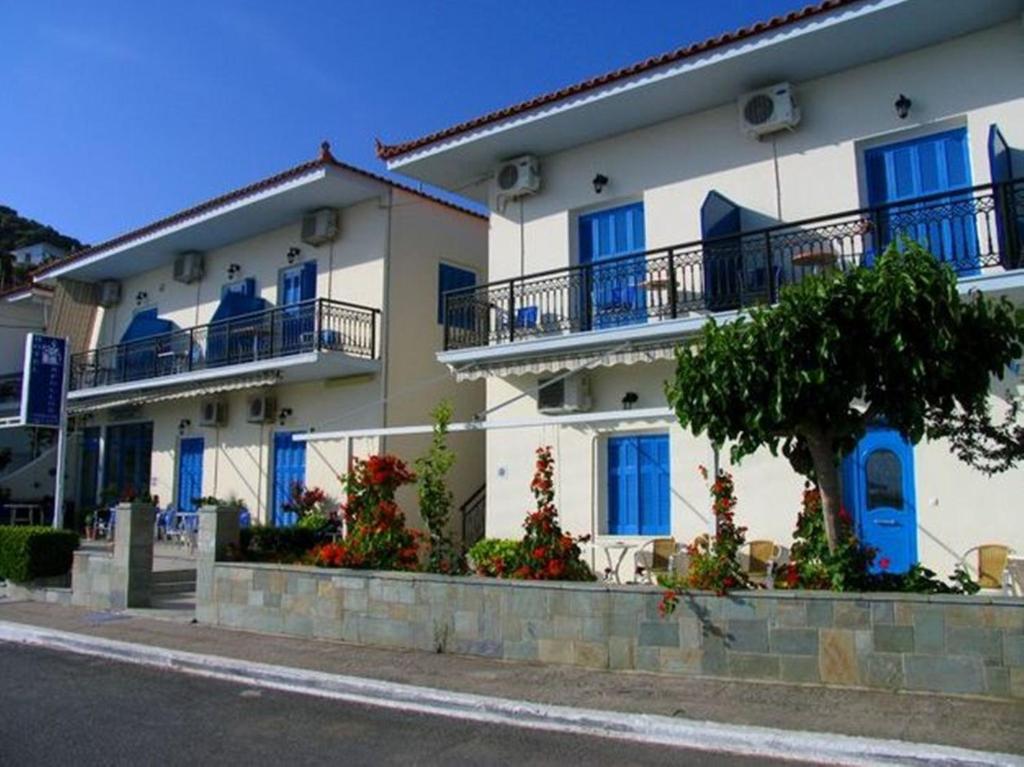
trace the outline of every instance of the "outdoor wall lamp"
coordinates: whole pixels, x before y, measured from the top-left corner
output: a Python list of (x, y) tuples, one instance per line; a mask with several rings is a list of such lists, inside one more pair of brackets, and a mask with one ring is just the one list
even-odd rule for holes
[(278, 420), (279, 424), (283, 426), (285, 424), (285, 420), (293, 414), (292, 408), (282, 408), (278, 415)]
[(190, 419), (184, 418), (179, 421), (178, 430), (179, 436), (183, 436), (186, 431), (191, 425)]
[(289, 265), (293, 264), (300, 254), (301, 253), (301, 249), (297, 247), (291, 247), (287, 252), (286, 257)]
[(236, 263), (231, 263), (227, 268), (227, 274), (230, 281), (239, 273), (241, 269), (240, 265)]
[(609, 181), (608, 177), (604, 174), (598, 173), (594, 178), (592, 182), (593, 187), (596, 194), (601, 194), (604, 188), (608, 185)]
[(631, 410), (638, 400), (638, 396), (637, 393), (630, 391), (625, 394), (621, 401), (624, 410)]
[(148, 300), (148, 293), (145, 291), (138, 291), (135, 298), (137, 306), (140, 306)]
[(909, 114), (910, 109), (912, 105), (912, 101), (908, 97), (901, 93), (895, 102), (894, 107), (898, 117), (901, 119), (906, 119)]

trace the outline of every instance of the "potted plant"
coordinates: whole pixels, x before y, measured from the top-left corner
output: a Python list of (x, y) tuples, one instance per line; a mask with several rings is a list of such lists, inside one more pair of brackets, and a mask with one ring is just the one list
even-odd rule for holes
[(95, 511), (89, 511), (83, 516), (84, 531), (87, 540), (94, 540), (96, 531), (95, 528)]

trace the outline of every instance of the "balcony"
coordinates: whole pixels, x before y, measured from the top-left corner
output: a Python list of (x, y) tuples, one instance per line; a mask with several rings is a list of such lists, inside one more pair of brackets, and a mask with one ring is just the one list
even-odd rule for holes
[[(699, 320), (705, 315), (775, 302), (780, 289), (818, 271), (869, 266), (888, 244), (905, 235), (921, 243), (963, 279), (1001, 274), (1024, 267), (1024, 180), (1019, 180), (908, 200), (896, 204), (838, 213), (625, 256), (595, 263), (577, 265), (449, 292), (445, 300), (444, 349), (448, 352), (565, 337), (586, 333), (592, 340), (600, 330), (648, 328), (649, 337), (670, 328), (651, 324), (688, 318)], [(644, 334), (631, 331), (634, 340)], [(442, 355), (452, 359), (465, 354)]]
[(374, 367), (377, 356), (377, 328), (380, 310), (328, 299), (315, 299), (298, 304), (274, 308), (186, 329), (178, 330), (71, 355), (70, 398), (77, 398), (126, 389), (231, 376), (253, 371), (306, 365), (328, 358), (342, 363), (337, 370), (323, 371), (321, 377), (352, 372), (364, 372)]

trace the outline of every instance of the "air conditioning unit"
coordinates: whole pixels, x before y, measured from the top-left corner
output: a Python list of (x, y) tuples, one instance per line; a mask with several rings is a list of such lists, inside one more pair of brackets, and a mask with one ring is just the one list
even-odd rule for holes
[(539, 163), (536, 157), (531, 155), (525, 155), (503, 162), (496, 171), (496, 182), (498, 195), (504, 198), (513, 199), (537, 193), (540, 189), (540, 172)]
[(200, 281), (204, 275), (204, 253), (197, 251), (188, 251), (181, 254), (175, 258), (173, 268), (173, 279), (184, 284), (191, 284)]
[(274, 420), (276, 409), (276, 401), (273, 397), (267, 396), (250, 397), (247, 403), (247, 421), (250, 423), (262, 424), (271, 422)]
[(590, 382), (587, 376), (580, 374), (558, 380), (546, 379), (539, 379), (538, 404), (538, 411), (545, 414), (559, 414), (588, 411), (591, 407)]
[(795, 127), (800, 122), (800, 111), (794, 101), (791, 84), (781, 83), (770, 87), (741, 95), (738, 102), (741, 131), (753, 136), (760, 136)]
[(105, 308), (112, 307), (120, 303), (121, 297), (122, 287), (120, 282), (115, 280), (104, 280), (99, 283), (99, 293), (98, 302), (100, 306)]
[(340, 230), (338, 210), (329, 208), (323, 208), (304, 215), (301, 224), (301, 240), (305, 243), (316, 246), (332, 241), (338, 236)]
[(219, 400), (206, 400), (201, 402), (200, 409), (200, 425), (206, 427), (218, 427), (226, 425), (228, 420), (228, 408), (226, 402)]

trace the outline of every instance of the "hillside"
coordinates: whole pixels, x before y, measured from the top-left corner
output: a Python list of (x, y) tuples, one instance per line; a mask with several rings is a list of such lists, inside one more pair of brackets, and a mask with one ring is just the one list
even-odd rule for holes
[(82, 243), (76, 239), (63, 234), (52, 227), (21, 216), (13, 209), (0, 204), (0, 291), (22, 284), (26, 278), (26, 268), (19, 264), (14, 264), (11, 251), (17, 248), (43, 241), (74, 251), (82, 247)]
[(42, 241), (47, 241), (69, 250), (75, 250), (82, 247), (82, 243), (75, 239), (61, 233), (52, 227), (21, 216), (13, 209), (0, 204), (0, 252), (9, 252), (14, 249)]

